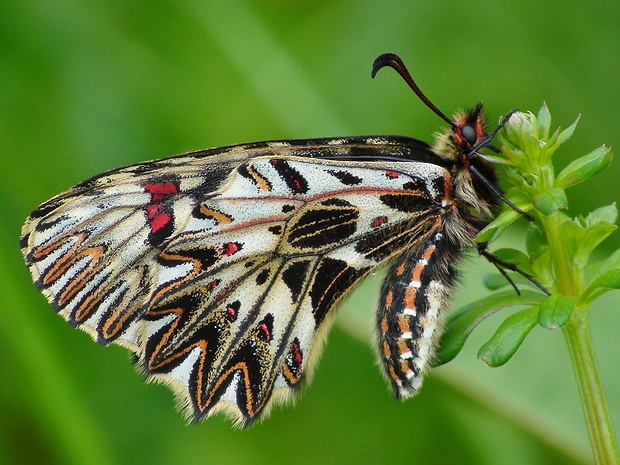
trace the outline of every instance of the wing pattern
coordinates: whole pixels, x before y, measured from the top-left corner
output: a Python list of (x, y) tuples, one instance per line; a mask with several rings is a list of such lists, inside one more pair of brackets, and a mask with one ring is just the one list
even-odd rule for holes
[[(48, 201), (32, 213), (23, 228), (22, 247), (35, 282), (57, 311), (71, 324), (90, 333), (100, 344), (118, 343), (134, 350), (145, 373), (173, 387), (190, 414), (198, 419), (222, 410), (247, 425), (266, 412), (274, 401), (284, 400), (310, 377), (337, 302), (369, 272), (390, 259), (394, 259), (380, 305), (378, 317), (379, 351), (396, 392), (404, 398), (416, 389), (430, 350), (416, 343), (421, 336), (431, 342), (453, 275), (448, 263), (461, 248), (443, 235), (451, 201), (450, 175), (424, 142), (394, 136), (270, 142), (219, 148), (126, 167), (101, 174)], [(411, 290), (422, 285), (435, 291), (412, 295)], [(424, 315), (435, 314), (431, 330)]]

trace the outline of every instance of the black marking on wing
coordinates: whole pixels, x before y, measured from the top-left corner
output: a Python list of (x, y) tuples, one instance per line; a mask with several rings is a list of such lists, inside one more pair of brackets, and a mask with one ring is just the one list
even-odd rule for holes
[(416, 195), (407, 193), (405, 194), (385, 194), (380, 196), (380, 200), (387, 206), (394, 209), (407, 213), (413, 213), (425, 211), (436, 208), (438, 206), (433, 199), (432, 199), (427, 195)]
[(304, 194), (308, 192), (308, 182), (302, 174), (294, 168), (285, 160), (277, 158), (271, 159), (271, 164), (279, 175), (285, 182), (293, 194)]
[(354, 175), (347, 171), (343, 170), (327, 170), (327, 172), (339, 180), (343, 184), (349, 186), (362, 184), (363, 180), (357, 176)]
[(290, 228), (289, 239), (291, 246), (299, 248), (319, 248), (346, 240), (356, 232), (359, 215), (358, 209), (350, 203), (341, 199), (329, 199), (322, 202), (315, 208), (311, 208), (305, 211)]
[(298, 260), (300, 261), (295, 261), (286, 267), (282, 273), (282, 277), (283, 281), (287, 286), (291, 292), (292, 301), (297, 302), (301, 292), (308, 272), (311, 264), (309, 260)]
[(332, 306), (337, 300), (341, 296), (354, 285), (353, 284), (368, 272), (368, 268), (358, 270), (349, 266), (346, 261), (326, 257), (322, 259), (309, 292), (312, 302), (313, 312), (317, 326), (322, 322)]

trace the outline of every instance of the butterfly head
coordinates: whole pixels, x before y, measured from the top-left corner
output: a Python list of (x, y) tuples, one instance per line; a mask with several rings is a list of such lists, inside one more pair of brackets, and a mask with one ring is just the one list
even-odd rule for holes
[(453, 118), (451, 130), (451, 138), (456, 147), (461, 148), (469, 153), (479, 144), (485, 140), (488, 136), (486, 132), (485, 122), (483, 110), (483, 104), (479, 103), (474, 110), (456, 113)]
[(489, 137), (486, 128), (482, 104), (478, 104), (473, 110), (457, 112), (451, 122), (451, 126), (442, 131), (437, 133), (432, 148), (435, 153), (445, 161), (453, 180), (455, 196), (467, 206), (486, 215), (493, 215), (500, 203), (500, 198), (495, 194), (499, 192), (496, 175), (493, 165), (486, 160), (480, 155), (479, 150), (488, 143)]

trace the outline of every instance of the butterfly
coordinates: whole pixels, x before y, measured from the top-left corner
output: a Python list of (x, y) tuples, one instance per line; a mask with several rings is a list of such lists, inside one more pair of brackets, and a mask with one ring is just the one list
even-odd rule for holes
[(101, 345), (119, 344), (135, 352), (138, 367), (151, 378), (172, 387), (190, 417), (198, 420), (221, 410), (246, 427), (269, 411), (270, 407), (289, 398), (310, 379), (337, 306), (344, 296), (368, 274), (385, 264), (387, 269), (376, 312), (375, 337), (382, 368), (397, 398), (404, 399), (416, 394), (433, 356), (456, 277), (456, 263), (481, 229), (497, 214), (502, 195), (492, 166), (479, 153), (497, 131), (487, 134), (482, 104), (448, 119), (421, 93), (399, 56), (385, 53), (376, 59), (372, 75), (385, 66), (393, 67), (433, 111), (450, 124), (431, 144), (404, 136), (362, 136), (258, 142), (203, 150), (115, 169), (90, 178), (44, 203), (31, 213), (22, 229), (21, 246), (34, 281), (55, 310), (73, 326), (87, 332)]

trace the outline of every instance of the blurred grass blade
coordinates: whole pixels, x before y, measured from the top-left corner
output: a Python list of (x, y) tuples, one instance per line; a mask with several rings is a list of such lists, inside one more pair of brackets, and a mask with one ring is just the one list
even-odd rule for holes
[[(9, 251), (3, 247), (8, 241), (0, 241), (0, 287), (6, 308), (11, 308), (11, 312), (6, 313), (0, 326), (0, 334), (3, 340), (13, 347), (12, 353), (19, 358), (19, 364), (23, 369), (22, 376), (29, 376), (31, 389), (28, 394), (32, 402), (28, 407), (32, 408), (41, 419), (40, 428), (43, 424), (56, 447), (54, 449), (62, 463), (81, 465), (86, 464), (105, 464), (116, 463), (112, 458), (107, 443), (105, 431), (101, 430), (84, 407), (65, 373), (59, 356), (55, 353), (44, 328), (40, 326), (39, 321), (30, 317), (33, 308), (41, 307), (40, 302), (31, 302), (19, 294), (19, 290), (26, 288), (22, 273), (8, 272), (19, 268), (17, 249)], [(15, 258), (8, 263), (6, 257)], [(29, 296), (35, 297), (35, 293), (30, 291)]]

